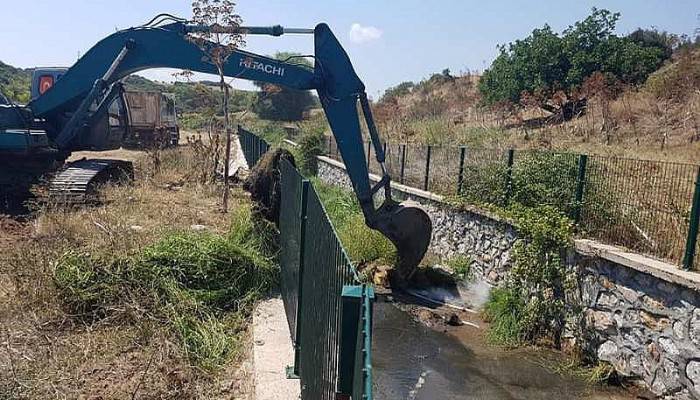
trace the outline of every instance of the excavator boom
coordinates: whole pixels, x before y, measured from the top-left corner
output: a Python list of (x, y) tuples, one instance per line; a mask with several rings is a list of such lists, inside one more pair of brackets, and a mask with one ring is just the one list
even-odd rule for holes
[[(401, 279), (409, 279), (427, 249), (432, 229), (429, 217), (423, 210), (415, 206), (400, 204), (392, 199), (389, 176), (384, 167), (384, 153), (372, 116), (364, 85), (355, 72), (348, 56), (327, 24), (319, 24), (313, 29), (289, 29), (278, 26), (268, 27), (240, 27), (229, 29), (192, 24), (184, 20), (178, 20), (162, 26), (145, 26), (119, 31), (101, 40), (79, 60), (49, 89), (28, 104), (35, 116), (49, 121), (56, 129), (49, 133), (49, 139), (62, 151), (71, 151), (84, 133), (80, 128), (86, 124), (91, 110), (111, 96), (115, 98), (115, 86), (127, 75), (149, 68), (165, 67), (217, 74), (216, 66), (206, 60), (202, 47), (216, 46), (212, 43), (194, 42), (190, 35), (203, 32), (241, 33), (251, 35), (313, 34), (315, 42), (314, 69), (287, 61), (281, 61), (240, 50), (234, 51), (227, 60), (223, 73), (229, 77), (257, 81), (303, 90), (316, 90), (342, 157), (368, 226), (381, 232), (397, 246), (400, 271)], [(358, 103), (367, 125), (383, 175), (382, 180), (373, 187), (369, 178), (362, 137)], [(384, 200), (380, 207), (375, 207), (374, 195), (383, 188)]]

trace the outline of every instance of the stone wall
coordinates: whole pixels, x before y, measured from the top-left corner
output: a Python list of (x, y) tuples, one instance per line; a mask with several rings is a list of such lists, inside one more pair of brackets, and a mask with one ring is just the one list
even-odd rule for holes
[(579, 243), (575, 264), (578, 286), (577, 296), (568, 302), (578, 304), (582, 309), (579, 331), (581, 342), (591, 354), (604, 361), (610, 362), (621, 375), (640, 378), (653, 393), (669, 399), (700, 399), (700, 300), (695, 284), (671, 277), (659, 277), (640, 268), (648, 268), (649, 264), (638, 264), (631, 259), (615, 262), (596, 255), (584, 254)]
[[(621, 375), (640, 380), (654, 393), (665, 399), (700, 399), (700, 309), (700, 274), (684, 271), (675, 266), (588, 240), (578, 240), (567, 261), (578, 282), (567, 294), (567, 309), (577, 311), (567, 320), (563, 340), (579, 345), (591, 356), (610, 363)], [(413, 200), (422, 204), (433, 220), (433, 234), (430, 251), (443, 259), (463, 254), (471, 259), (475, 278), (484, 280), (492, 284), (502, 283), (509, 273), (511, 250), (518, 238), (517, 229), (507, 221), (477, 209), (456, 209), (448, 205), (441, 196), (396, 184), (391, 190), (396, 198)], [(350, 182), (341, 163), (322, 157), (319, 163), (319, 178), (327, 183), (336, 184), (350, 188)], [(372, 181), (378, 181), (379, 177), (371, 176)]]
[[(433, 232), (429, 249), (429, 254), (445, 260), (458, 256), (467, 256), (471, 261), (471, 271), (476, 279), (483, 279), (492, 284), (497, 284), (503, 279), (510, 267), (510, 251), (517, 238), (517, 232), (512, 225), (491, 214), (474, 209), (457, 210), (445, 204), (441, 196), (402, 185), (393, 185), (392, 195), (397, 199), (415, 201), (421, 204), (433, 221)], [(341, 164), (331, 159), (322, 158), (319, 164), (318, 176), (323, 182), (341, 186), (351, 189), (351, 183)], [(380, 177), (372, 176), (373, 181), (378, 181)]]

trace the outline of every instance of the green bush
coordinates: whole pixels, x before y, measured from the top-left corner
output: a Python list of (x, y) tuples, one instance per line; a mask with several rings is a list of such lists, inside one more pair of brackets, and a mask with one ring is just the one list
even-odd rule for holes
[(521, 321), (523, 317), (524, 304), (518, 292), (510, 288), (493, 288), (490, 293), (488, 300), (484, 308), (484, 314), (485, 318), (490, 324), (487, 336), (492, 343), (509, 346), (516, 346), (521, 343), (522, 333)]
[(512, 194), (511, 201), (531, 207), (542, 205), (549, 205), (554, 207), (567, 215), (572, 215), (574, 209), (578, 170), (578, 155), (569, 153), (559, 153), (535, 151), (516, 151), (512, 175)]
[(448, 260), (447, 264), (459, 280), (463, 280), (471, 278), (471, 266), (472, 260), (468, 257), (463, 255), (459, 255), (455, 257)]
[[(566, 216), (551, 206), (528, 207), (518, 204), (513, 204), (507, 210), (501, 211), (504, 216), (514, 221), (521, 238), (513, 247), (513, 266), (504, 287), (496, 291), (486, 304), (486, 314), (492, 322), (491, 335), (496, 342), (512, 345), (521, 342), (547, 340), (555, 344), (559, 342), (565, 314), (564, 299), (566, 286), (569, 281), (562, 258), (573, 234), (573, 224)], [(512, 313), (507, 311), (506, 306), (513, 308)]]
[(298, 151), (300, 171), (307, 176), (315, 176), (318, 171), (318, 161), (317, 157), (324, 154), (324, 148), (325, 138), (323, 130), (308, 130), (303, 133), (299, 142), (299, 147)]

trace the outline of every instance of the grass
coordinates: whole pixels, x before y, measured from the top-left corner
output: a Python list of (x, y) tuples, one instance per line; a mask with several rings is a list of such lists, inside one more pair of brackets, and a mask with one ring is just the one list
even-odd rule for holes
[[(254, 300), (270, 289), (276, 278), (276, 270), (269, 255), (264, 254), (258, 236), (246, 232), (234, 231), (224, 236), (205, 232), (172, 232), (130, 258), (112, 254), (67, 252), (55, 265), (54, 279), (64, 304), (71, 315), (87, 323), (108, 319), (138, 324), (141, 319), (160, 320), (165, 328), (177, 334), (189, 358), (196, 366), (209, 370), (214, 370), (224, 365), (234, 350), (231, 332), (239, 326), (224, 323), (222, 318), (229, 312), (248, 312)], [(248, 219), (245, 209), (234, 214), (233, 219)]]
[(9, 241), (0, 263), (0, 336), (10, 344), (0, 350), (0, 399), (8, 392), (18, 398), (77, 398), (86, 394), (112, 398), (130, 398), (136, 390), (139, 397), (166, 398), (211, 398), (217, 395), (239, 396), (234, 387), (245, 386), (245, 379), (238, 381), (240, 361), (251, 348), (248, 325), (252, 303), (277, 280), (272, 233), (267, 225), (253, 221), (245, 195), (234, 189), (232, 195), (233, 213), (221, 214), (219, 185), (199, 182), (191, 172), (197, 161), (188, 147), (163, 151), (159, 171), (153, 170), (150, 160), (144, 156), (137, 161), (137, 180), (133, 185), (104, 188), (102, 206), (73, 208), (41, 204), (25, 233), (2, 239)]
[(490, 293), (489, 298), (484, 308), (483, 313), (484, 319), (490, 323), (489, 329), (487, 335), (488, 340), (494, 344), (509, 346), (514, 347), (522, 343), (522, 320), (524, 316), (524, 311), (525, 305), (517, 292), (509, 288), (493, 288)]
[(582, 379), (589, 384), (602, 384), (609, 383), (617, 378), (615, 368), (609, 363), (600, 361), (594, 364), (589, 364), (585, 362), (578, 356), (574, 355), (565, 361), (558, 363), (552, 368), (550, 363), (543, 366), (550, 368), (555, 372), (561, 375), (567, 375)]
[(447, 265), (452, 271), (455, 276), (460, 280), (471, 279), (471, 266), (472, 260), (467, 256), (463, 255), (459, 255), (452, 258), (447, 261)]
[(380, 233), (367, 227), (359, 206), (352, 192), (332, 185), (328, 185), (313, 177), (313, 184), (328, 214), (349, 257), (355, 264), (364, 263), (381, 263), (387, 265), (394, 265), (396, 258), (396, 252), (392, 243)]

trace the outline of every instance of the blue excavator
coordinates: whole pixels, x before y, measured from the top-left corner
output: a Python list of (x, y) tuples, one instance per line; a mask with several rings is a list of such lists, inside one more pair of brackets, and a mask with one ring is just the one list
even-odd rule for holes
[[(311, 34), (315, 40), (314, 68), (309, 68), (290, 60), (282, 61), (240, 50), (233, 51), (224, 67), (224, 74), (229, 77), (264, 82), (301, 90), (316, 90), (334, 136), (368, 226), (380, 232), (392, 241), (397, 248), (400, 274), (404, 279), (410, 277), (427, 250), (432, 230), (430, 218), (420, 207), (406, 203), (398, 203), (392, 199), (390, 177), (385, 168), (385, 156), (373, 118), (365, 87), (355, 72), (348, 56), (328, 26), (320, 23), (313, 29), (290, 29), (279, 26), (226, 28), (219, 26), (204, 26), (167, 14), (160, 14), (145, 25), (116, 32), (101, 40), (69, 68), (48, 68), (35, 70), (32, 81), (32, 100), (26, 105), (15, 105), (0, 95), (0, 186), (11, 191), (33, 182), (49, 173), (61, 170), (52, 184), (60, 190), (81, 190), (99, 177), (110, 174), (118, 163), (98, 160), (85, 160), (66, 168), (65, 161), (72, 152), (83, 150), (101, 151), (119, 148), (125, 136), (128, 114), (121, 81), (130, 74), (150, 68), (164, 67), (217, 74), (216, 66), (206, 60), (202, 47), (216, 46), (209, 42), (193, 42), (191, 36), (208, 32), (279, 36), (286, 34)], [(360, 110), (364, 117), (383, 176), (374, 186), (370, 182), (362, 140)], [(373, 198), (382, 189), (385, 200), (377, 208)]]

